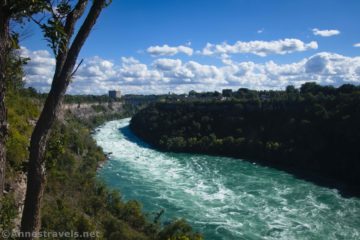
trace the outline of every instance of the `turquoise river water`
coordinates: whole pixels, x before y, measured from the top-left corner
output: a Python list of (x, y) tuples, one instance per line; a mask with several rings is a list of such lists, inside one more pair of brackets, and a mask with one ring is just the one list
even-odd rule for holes
[(103, 148), (104, 152), (109, 153), (110, 158), (98, 172), (99, 177), (104, 180), (107, 185), (120, 191), (125, 200), (134, 199), (141, 201), (146, 212), (157, 212), (161, 209), (165, 210), (163, 221), (175, 218), (185, 218), (198, 231), (202, 232), (205, 238), (210, 240), (225, 239), (287, 239), (327, 239), (360, 239), (360, 198), (344, 198), (335, 190), (317, 186), (311, 183), (296, 178), (289, 174), (270, 168), (237, 159), (201, 155), (166, 153), (152, 149), (133, 135), (128, 127), (130, 118), (115, 121), (111, 121), (99, 127), (94, 135), (97, 144)]

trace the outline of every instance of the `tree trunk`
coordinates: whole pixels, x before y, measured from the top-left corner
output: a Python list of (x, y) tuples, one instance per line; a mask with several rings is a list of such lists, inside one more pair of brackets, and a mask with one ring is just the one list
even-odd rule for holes
[(6, 140), (8, 132), (7, 125), (7, 111), (5, 105), (6, 80), (6, 66), (9, 50), (9, 17), (7, 13), (6, 5), (5, 1), (1, 0), (0, 7), (0, 198), (3, 194), (4, 190), (5, 179), (6, 157)]
[[(56, 120), (67, 88), (72, 76), (78, 55), (83, 45), (102, 10), (107, 0), (94, 0), (91, 8), (84, 22), (80, 28), (64, 59), (60, 70), (55, 73), (50, 91), (39, 119), (36, 125), (31, 138), (28, 172), (28, 178), (26, 195), (21, 225), (21, 232), (25, 235), (39, 232), (41, 224), (41, 203), (45, 186), (46, 178), (46, 168), (44, 160), (44, 156), (51, 128)], [(24, 239), (35, 239), (36, 237), (27, 235)]]
[[(41, 202), (44, 190), (46, 178), (46, 173), (44, 157), (47, 141), (50, 134), (50, 130), (57, 116), (65, 89), (54, 88), (56, 90), (51, 91), (47, 99), (41, 115), (36, 125), (31, 138), (30, 147), (29, 163), (28, 167), (27, 188), (21, 226), (21, 232), (28, 233), (38, 232), (40, 229), (40, 218)], [(32, 237), (27, 239), (33, 239)]]

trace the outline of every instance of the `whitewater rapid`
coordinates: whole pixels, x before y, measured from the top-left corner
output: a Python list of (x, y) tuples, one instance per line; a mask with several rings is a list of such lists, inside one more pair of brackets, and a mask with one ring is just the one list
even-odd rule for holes
[(130, 119), (124, 119), (108, 122), (97, 129), (94, 138), (98, 145), (102, 147), (105, 153), (109, 153), (109, 160), (98, 172), (99, 178), (103, 179), (107, 185), (120, 191), (125, 200), (135, 199), (141, 202), (146, 212), (151, 213), (165, 209), (164, 222), (176, 218), (184, 218), (198, 231), (202, 232), (206, 239), (216, 240), (221, 239), (321, 239), (360, 239), (360, 199), (354, 198), (344, 198), (335, 190), (324, 188), (296, 178), (284, 172), (261, 166), (237, 159), (201, 155), (168, 153), (160, 152), (151, 148), (133, 135), (128, 127)]

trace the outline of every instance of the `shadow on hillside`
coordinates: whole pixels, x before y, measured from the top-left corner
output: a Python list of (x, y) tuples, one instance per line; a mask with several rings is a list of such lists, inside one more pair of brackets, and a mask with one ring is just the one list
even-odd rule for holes
[[(293, 175), (294, 177), (310, 182), (319, 186), (333, 189), (337, 189), (339, 193), (342, 197), (348, 198), (355, 197), (360, 198), (360, 186), (357, 184), (350, 186), (347, 184), (334, 180), (329, 177), (324, 177), (320, 176), (316, 173), (290, 167), (283, 166), (279, 165), (266, 163), (265, 161), (248, 160), (242, 158), (242, 160), (258, 163), (260, 165), (277, 169), (277, 170), (286, 172)], [(131, 130), (129, 126), (127, 126), (118, 129), (128, 141), (130, 141), (136, 144), (140, 147), (158, 151), (167, 154), (171, 154), (171, 152), (167, 152), (152, 146), (142, 140), (134, 134)], [(230, 156), (223, 156), (214, 154), (213, 156), (228, 157), (239, 159), (238, 157)], [(203, 155), (202, 153), (189, 153), (192, 154), (196, 154)], [(213, 155), (211, 154), (203, 154), (206, 155)], [(187, 153), (186, 151), (181, 153)]]
[(146, 143), (136, 136), (131, 130), (129, 126), (126, 126), (118, 129), (121, 134), (123, 134), (124, 138), (129, 141), (134, 143), (140, 147), (150, 149), (155, 149), (152, 146)]

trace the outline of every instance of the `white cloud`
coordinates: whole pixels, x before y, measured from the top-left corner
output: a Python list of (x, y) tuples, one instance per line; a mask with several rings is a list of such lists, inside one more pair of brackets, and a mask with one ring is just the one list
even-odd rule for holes
[(341, 34), (339, 30), (321, 30), (317, 28), (313, 28), (315, 29), (312, 29), (313, 34), (317, 36), (325, 37), (329, 37)]
[[(194, 61), (185, 62), (179, 59), (160, 58), (147, 65), (132, 57), (123, 57), (120, 62), (114, 62), (98, 57), (86, 59), (69, 86), (68, 93), (77, 94), (104, 94), (110, 89), (120, 88), (124, 93), (152, 93), (185, 92), (194, 89), (198, 91), (208, 91), (219, 90), (223, 88), (234, 88), (245, 87), (255, 89), (275, 89), (284, 88), (290, 84), (298, 86), (307, 81), (314, 81), (320, 84), (327, 84), (340, 85), (344, 83), (360, 84), (360, 57), (348, 57), (333, 53), (323, 52), (293, 63), (281, 64), (270, 61), (263, 63), (256, 63), (251, 61), (241, 62), (229, 61), (220, 66), (204, 64)], [(46, 51), (31, 51), (21, 48), (22, 55), (31, 57), (31, 61), (25, 67), (27, 86), (32, 86), (43, 92), (48, 91), (51, 83), (55, 62), (50, 53)]]
[(153, 62), (153, 66), (157, 69), (165, 71), (169, 71), (174, 70), (180, 67), (182, 63), (182, 61), (178, 59), (174, 60), (175, 59), (171, 59), (161, 58), (162, 59), (158, 59)]
[(173, 47), (166, 45), (166, 44), (162, 46), (151, 46), (147, 49), (147, 53), (151, 54), (153, 56), (171, 56), (175, 55), (179, 53), (183, 53), (189, 56), (191, 56), (193, 53), (193, 49), (189, 47), (190, 44), (187, 44), (188, 46), (179, 45), (180, 46)]
[(360, 43), (356, 43), (352, 46), (356, 47), (360, 47)]
[(207, 43), (205, 47), (202, 51), (202, 55), (212, 55), (219, 54), (217, 55), (226, 54), (234, 54), (249, 53), (264, 57), (270, 54), (286, 54), (296, 52), (300, 52), (312, 49), (317, 49), (318, 47), (317, 42), (313, 41), (309, 43), (305, 43), (298, 39), (281, 39), (283, 40), (271, 41), (251, 41), (247, 42), (237, 41), (235, 44), (231, 45), (225, 42), (221, 44), (216, 44)]
[(122, 57), (122, 63), (118, 73), (118, 80), (119, 80), (126, 84), (132, 84), (136, 85), (145, 83), (148, 81), (159, 81), (161, 80), (161, 76), (159, 72), (159, 71), (149, 69), (147, 65), (142, 63), (135, 59), (131, 57), (130, 58)]
[(305, 69), (306, 73), (314, 75), (320, 76), (335, 83), (340, 81), (341, 82), (347, 82), (360, 83), (360, 77), (359, 73), (360, 67), (360, 57), (356, 57), (352, 58), (343, 56), (338, 54), (323, 52), (313, 56), (307, 61), (305, 65)]
[(29, 85), (34, 86), (41, 91), (48, 91), (51, 83), (51, 81), (55, 67), (55, 60), (48, 51), (44, 50), (35, 51), (31, 51), (24, 47), (21, 47), (20, 52), (21, 57), (28, 57), (32, 59), (24, 66), (24, 70), (26, 74), (26, 83)]
[(256, 31), (258, 32), (256, 33), (260, 34), (264, 32), (264, 29), (263, 28)]

